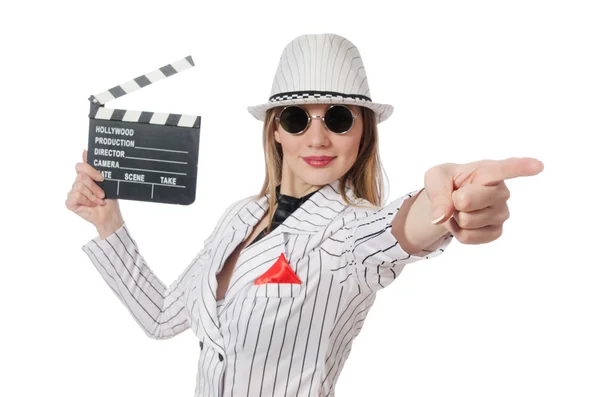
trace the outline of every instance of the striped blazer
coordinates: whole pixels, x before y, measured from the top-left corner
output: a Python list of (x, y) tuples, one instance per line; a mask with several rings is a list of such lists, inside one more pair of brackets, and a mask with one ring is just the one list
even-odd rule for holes
[[(170, 338), (190, 328), (199, 339), (200, 350), (195, 395), (209, 397), (271, 396), (284, 397), (334, 396), (336, 382), (378, 291), (391, 283), (408, 263), (439, 255), (453, 238), (448, 233), (434, 244), (435, 250), (406, 255), (391, 233), (391, 222), (403, 201), (415, 192), (406, 195), (381, 208), (374, 208), (365, 199), (357, 199), (349, 188), (347, 194), (350, 202), (360, 207), (346, 205), (339, 191), (339, 180), (324, 186), (268, 235), (241, 251), (223, 301), (216, 302), (217, 274), (233, 250), (248, 237), (268, 208), (268, 196), (246, 198), (235, 203), (227, 209), (200, 251), (178, 278), (168, 287), (155, 276), (144, 260), (126, 224), (103, 240), (98, 236), (82, 247), (102, 276), (148, 336), (157, 339)], [(269, 270), (282, 253), (300, 282), (255, 284), (255, 280)]]

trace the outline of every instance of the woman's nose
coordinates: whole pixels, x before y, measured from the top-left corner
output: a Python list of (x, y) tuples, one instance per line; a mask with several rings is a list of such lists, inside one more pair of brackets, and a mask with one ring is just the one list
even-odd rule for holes
[(309, 142), (309, 146), (324, 146), (328, 144), (329, 140), (328, 136), (329, 132), (326, 127), (323, 120), (322, 116), (318, 115), (311, 115), (311, 121), (309, 126), (305, 132), (306, 138)]

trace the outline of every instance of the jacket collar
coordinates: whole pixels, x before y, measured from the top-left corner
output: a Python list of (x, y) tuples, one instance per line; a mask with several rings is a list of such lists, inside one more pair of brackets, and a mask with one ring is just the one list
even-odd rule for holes
[[(342, 197), (340, 181), (336, 180), (323, 186), (317, 191), (282, 223), (278, 228), (283, 232), (291, 234), (314, 234), (326, 227), (336, 215), (348, 206)], [(270, 194), (253, 198), (242, 208), (234, 219), (232, 225), (235, 230), (247, 230), (249, 225), (253, 229), (259, 221), (265, 214), (268, 209), (268, 201)], [(346, 195), (350, 203), (356, 203), (357, 201), (352, 190), (346, 187)]]

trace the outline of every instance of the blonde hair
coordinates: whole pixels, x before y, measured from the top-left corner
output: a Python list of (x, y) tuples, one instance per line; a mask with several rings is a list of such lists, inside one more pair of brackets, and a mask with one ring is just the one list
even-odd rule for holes
[[(357, 157), (353, 165), (347, 173), (340, 178), (340, 192), (344, 201), (349, 205), (353, 205), (346, 195), (346, 188), (350, 188), (356, 197), (365, 199), (376, 207), (381, 207), (383, 203), (382, 191), (383, 187), (383, 168), (381, 164), (378, 147), (378, 131), (374, 112), (370, 109), (360, 106), (363, 122), (363, 131)], [(283, 154), (281, 144), (276, 141), (274, 135), (276, 128), (275, 116), (281, 108), (271, 108), (266, 113), (263, 128), (263, 145), (265, 160), (265, 179), (259, 197), (269, 194), (269, 221), (266, 232), (270, 232), (270, 222), (275, 211), (276, 203), (276, 186), (281, 183)]]

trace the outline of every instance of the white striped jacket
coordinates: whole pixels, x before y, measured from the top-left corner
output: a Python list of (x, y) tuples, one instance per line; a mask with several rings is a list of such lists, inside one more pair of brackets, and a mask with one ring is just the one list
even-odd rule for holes
[[(452, 239), (449, 233), (433, 245), (438, 249), (411, 255), (406, 254), (391, 233), (391, 222), (403, 201), (415, 192), (395, 200), (381, 209), (349, 207), (338, 193), (340, 186), (338, 181), (323, 187), (267, 236), (241, 251), (223, 301), (216, 303), (217, 274), (233, 250), (248, 237), (267, 210), (268, 196), (247, 198), (230, 205), (202, 249), (176, 281), (168, 289), (147, 266), (125, 224), (104, 240), (98, 236), (82, 247), (106, 281), (149, 337), (157, 339), (170, 338), (190, 328), (199, 338), (200, 351), (195, 396), (215, 397), (266, 396), (289, 397), (334, 396), (336, 382), (378, 290), (390, 284), (408, 263), (439, 255)], [(302, 284), (272, 284), (254, 285), (254, 281), (269, 269), (283, 252)], [(350, 202), (360, 205), (370, 205), (366, 200), (356, 198), (348, 188), (347, 192)]]

